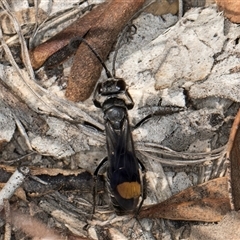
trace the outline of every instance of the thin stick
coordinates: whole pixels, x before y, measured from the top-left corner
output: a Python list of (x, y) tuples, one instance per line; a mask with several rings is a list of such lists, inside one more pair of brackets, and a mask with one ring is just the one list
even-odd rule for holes
[(5, 227), (4, 240), (11, 240), (11, 217), (10, 206), (9, 201), (5, 199), (4, 202), (5, 218), (6, 224), (5, 222)]
[(29, 168), (25, 167), (21, 167), (15, 171), (10, 178), (3, 188), (0, 192), (0, 211), (3, 209), (4, 205), (4, 199), (10, 199), (13, 195), (16, 190), (23, 182), (29, 172)]

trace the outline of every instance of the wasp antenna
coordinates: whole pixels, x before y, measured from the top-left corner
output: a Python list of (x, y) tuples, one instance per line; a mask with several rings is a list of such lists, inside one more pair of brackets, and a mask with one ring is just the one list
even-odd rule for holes
[(125, 27), (121, 33), (120, 32), (120, 36), (116, 45), (116, 49), (113, 57), (112, 70), (112, 74), (115, 79), (115, 64), (117, 56), (118, 50), (120, 49), (120, 45), (122, 41), (122, 40), (125, 35), (127, 31), (131, 26), (131, 24), (132, 20), (136, 18), (139, 14), (149, 6), (157, 0), (150, 0), (150, 1), (134, 14), (131, 18), (127, 23)]
[(112, 74), (110, 72), (107, 68), (105, 64), (100, 56), (88, 42), (83, 38), (79, 36), (74, 38), (70, 41), (69, 46), (75, 49), (77, 49), (82, 42), (86, 44), (89, 48), (95, 55), (105, 70), (106, 74), (108, 78), (112, 78)]
[(115, 74), (115, 64), (118, 52), (118, 51), (120, 48), (120, 46), (121, 42), (127, 31), (131, 25), (130, 26), (129, 22), (132, 21), (132, 19), (130, 20), (129, 21), (121, 33), (117, 43), (115, 52), (113, 57), (112, 70), (112, 74), (114, 78), (116, 77)]

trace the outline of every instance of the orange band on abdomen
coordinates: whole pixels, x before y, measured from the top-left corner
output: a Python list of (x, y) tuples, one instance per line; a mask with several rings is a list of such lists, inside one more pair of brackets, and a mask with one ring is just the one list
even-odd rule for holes
[(117, 190), (121, 197), (127, 199), (136, 198), (140, 196), (141, 192), (141, 185), (137, 182), (124, 182), (118, 185), (117, 186)]

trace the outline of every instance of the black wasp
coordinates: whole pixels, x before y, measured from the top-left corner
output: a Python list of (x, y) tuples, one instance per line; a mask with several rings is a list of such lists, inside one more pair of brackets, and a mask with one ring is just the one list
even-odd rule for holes
[(117, 78), (109, 72), (99, 55), (83, 38), (77, 38), (72, 40), (72, 43), (83, 42), (89, 47), (99, 60), (106, 71), (107, 79), (104, 81), (98, 84), (95, 90), (93, 101), (96, 107), (101, 108), (103, 111), (105, 123), (105, 127), (107, 147), (108, 156), (101, 161), (94, 173), (96, 180), (100, 169), (106, 165), (107, 169), (107, 185), (112, 204), (117, 214), (121, 215), (129, 213), (137, 213), (140, 209), (146, 196), (145, 189), (145, 167), (136, 156), (128, 118), (128, 110), (132, 109), (134, 105), (133, 101), (127, 89), (125, 81), (121, 78)]
[[(126, 88), (126, 84), (124, 80), (120, 78), (110, 77), (103, 82), (98, 84), (95, 91), (93, 101), (96, 107), (102, 108), (104, 114), (107, 148), (108, 156), (101, 161), (94, 173), (96, 177), (100, 169), (107, 162), (107, 183), (113, 207), (114, 207), (117, 214), (123, 214), (133, 212), (137, 213), (140, 209), (145, 198), (145, 167), (136, 156), (133, 143), (128, 117), (128, 110), (133, 108), (134, 103)], [(142, 199), (140, 203), (139, 202), (140, 195)]]

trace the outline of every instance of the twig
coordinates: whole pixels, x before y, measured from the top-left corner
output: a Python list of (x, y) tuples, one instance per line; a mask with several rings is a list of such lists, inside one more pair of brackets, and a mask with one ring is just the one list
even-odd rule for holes
[(29, 138), (25, 130), (23, 125), (22, 124), (16, 116), (14, 116), (15, 121), (17, 126), (19, 130), (19, 131), (23, 137), (27, 146), (30, 151), (33, 151)]
[(183, 14), (183, 0), (178, 0), (178, 20), (180, 20), (182, 18)]
[(11, 240), (11, 226), (10, 222), (11, 224), (10, 209), (10, 205), (8, 200), (4, 199), (4, 203), (5, 217), (5, 222), (6, 220), (5, 227), (4, 240)]
[(0, 211), (3, 209), (4, 205), (4, 199), (10, 199), (13, 195), (16, 190), (23, 182), (29, 172), (29, 168), (25, 167), (21, 167), (15, 171), (10, 178), (3, 188), (0, 192)]
[[(85, 170), (68, 170), (52, 168), (39, 168), (29, 167), (31, 174), (24, 182), (23, 189), (32, 196), (38, 196), (48, 192), (59, 190), (69, 191), (70, 190), (77, 189), (82, 192), (88, 192), (92, 193), (93, 186), (94, 182), (91, 174)], [(15, 167), (11, 166), (3, 165), (0, 164), (0, 182), (4, 182), (8, 181), (8, 179), (12, 172), (17, 171)], [(98, 192), (104, 191), (105, 187), (104, 186), (104, 179), (102, 175), (99, 175), (97, 181), (97, 188)]]

